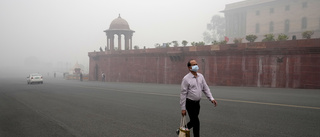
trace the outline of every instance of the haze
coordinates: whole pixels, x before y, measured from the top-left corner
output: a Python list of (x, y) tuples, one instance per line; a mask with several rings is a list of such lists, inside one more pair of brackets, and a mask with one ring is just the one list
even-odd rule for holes
[[(155, 43), (161, 43), (170, 42), (176, 40), (181, 44), (181, 40), (187, 40), (189, 43), (203, 41), (203, 37), (202, 33), (206, 30), (206, 26), (210, 21), (212, 16), (216, 14), (224, 15), (218, 11), (224, 10), (226, 4), (240, 1), (242, 0), (176, 0), (172, 1), (166, 0), (139, 0), (131, 1), (119, 0), (115, 1), (107, 0), (56, 0), (52, 1), (46, 0), (1, 0), (0, 3), (0, 49), (0, 53), (1, 70), (2, 76), (17, 74), (25, 76), (29, 73), (34, 72), (47, 73), (55, 71), (63, 71), (67, 70), (77, 62), (85, 66), (87, 72), (89, 61), (88, 52), (99, 51), (100, 46), (104, 49), (106, 45), (106, 37), (103, 31), (109, 28), (110, 23), (120, 15), (124, 19), (129, 23), (131, 29), (135, 31), (133, 35), (133, 46), (137, 45), (141, 48), (154, 48)], [(27, 65), (30, 60), (37, 61), (40, 66)]]

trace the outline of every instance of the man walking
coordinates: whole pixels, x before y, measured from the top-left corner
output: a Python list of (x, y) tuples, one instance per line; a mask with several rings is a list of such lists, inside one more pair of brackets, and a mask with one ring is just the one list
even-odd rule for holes
[(189, 116), (190, 120), (187, 125), (188, 130), (189, 129), (193, 128), (193, 133), (194, 137), (199, 137), (200, 135), (200, 122), (198, 117), (200, 110), (200, 102), (202, 95), (202, 91), (206, 96), (214, 105), (214, 106), (218, 106), (216, 101), (212, 96), (211, 92), (202, 74), (198, 73), (197, 72), (199, 68), (197, 64), (196, 60), (192, 59), (187, 64), (187, 66), (190, 72), (186, 75), (184, 77), (182, 80), (181, 87), (180, 100), (181, 112), (182, 116), (185, 116), (187, 111)]
[(105, 80), (105, 75), (103, 71), (102, 73), (102, 82), (106, 81)]
[(83, 75), (80, 71), (80, 81), (83, 81)]

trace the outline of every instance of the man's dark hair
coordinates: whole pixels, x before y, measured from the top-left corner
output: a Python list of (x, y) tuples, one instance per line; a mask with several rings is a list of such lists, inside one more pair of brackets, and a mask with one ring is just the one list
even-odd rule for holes
[(190, 67), (191, 65), (190, 61), (194, 60), (195, 59), (190, 59), (187, 64), (187, 67)]

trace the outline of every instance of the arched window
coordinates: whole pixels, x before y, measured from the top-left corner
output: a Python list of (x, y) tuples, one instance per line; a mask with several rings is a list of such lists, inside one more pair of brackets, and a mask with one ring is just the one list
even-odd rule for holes
[(285, 27), (284, 32), (287, 33), (289, 32), (290, 26), (290, 21), (287, 19), (285, 22), (285, 26), (284, 24)]
[(273, 32), (274, 30), (274, 23), (271, 21), (269, 24), (269, 32)]
[(302, 19), (301, 29), (306, 29), (307, 27), (307, 19), (308, 18), (304, 17)]

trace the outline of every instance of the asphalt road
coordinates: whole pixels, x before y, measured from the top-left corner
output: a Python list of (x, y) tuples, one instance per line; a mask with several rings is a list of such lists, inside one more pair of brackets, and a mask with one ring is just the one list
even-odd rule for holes
[[(0, 78), (0, 137), (176, 137), (175, 130), (179, 127), (180, 119), (180, 110), (179, 101), (180, 85), (174, 85), (152, 84), (132, 83), (108, 83), (89, 81), (79, 82), (81, 81), (64, 80), (60, 78), (45, 79), (44, 84), (38, 84), (28, 85), (25, 78)], [(201, 110), (200, 114), (201, 132), (202, 137), (277, 137), (320, 137), (320, 90), (300, 89), (287, 89), (240, 87), (227, 87), (215, 86), (210, 87), (214, 96), (218, 102), (218, 106), (214, 107), (205, 97), (201, 100)]]

